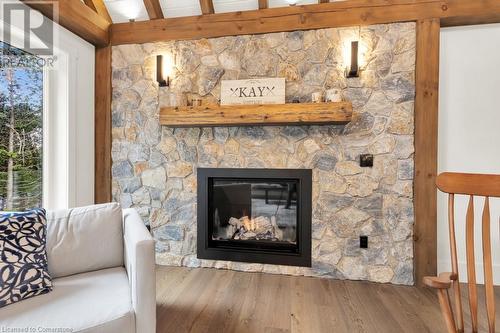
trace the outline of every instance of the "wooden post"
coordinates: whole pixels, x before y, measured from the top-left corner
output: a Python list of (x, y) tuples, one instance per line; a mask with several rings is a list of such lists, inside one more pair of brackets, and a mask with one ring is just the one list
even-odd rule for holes
[(203, 15), (210, 14), (214, 14), (214, 8), (213, 1), (211, 0), (200, 0), (200, 4), (201, 10)]
[(268, 0), (260, 0), (258, 1), (259, 9), (267, 9), (268, 7)]
[(414, 202), (415, 214), (414, 237), (415, 283), (422, 286), (422, 277), (427, 276), (437, 276), (437, 191), (435, 182), (437, 173), (438, 119), (439, 55), (440, 27), (440, 19), (417, 20), (416, 63), (416, 87), (415, 110), (415, 161)]
[(111, 133), (111, 98), (112, 94), (111, 81), (111, 46), (108, 46), (100, 48), (96, 48), (95, 61), (95, 187), (95, 192), (94, 197), (95, 203), (103, 203), (111, 201), (111, 146), (112, 142)]

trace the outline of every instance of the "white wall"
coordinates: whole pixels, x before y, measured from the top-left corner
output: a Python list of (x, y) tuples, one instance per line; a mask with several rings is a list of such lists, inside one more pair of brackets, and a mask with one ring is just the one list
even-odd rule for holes
[[(500, 24), (450, 28), (441, 29), (439, 132), (439, 172), (450, 171), (478, 173), (500, 173)], [(449, 271), (451, 266), (450, 261), (447, 219), (447, 195), (439, 192), (438, 197), (438, 272)], [(468, 197), (457, 197), (456, 208), (456, 224), (460, 279), (466, 282), (465, 231), (465, 214)], [(491, 199), (491, 215), (492, 221), (491, 230), (495, 283), (500, 285), (500, 199)], [(476, 219), (475, 239), (476, 245), (476, 262), (482, 263), (482, 250), (480, 220), (484, 199), (477, 197), (475, 201)], [(483, 275), (483, 265), (477, 265), (478, 278), (482, 281)]]
[[(57, 58), (55, 69), (45, 71), (44, 80), (44, 208), (55, 209), (86, 205), (94, 203), (94, 75), (95, 47), (62, 27), (58, 26), (54, 48), (54, 52)], [(22, 15), (14, 16), (12, 29), (14, 46), (22, 48), (23, 34), (23, 26)], [(3, 22), (0, 18), (0, 40), (3, 36)]]

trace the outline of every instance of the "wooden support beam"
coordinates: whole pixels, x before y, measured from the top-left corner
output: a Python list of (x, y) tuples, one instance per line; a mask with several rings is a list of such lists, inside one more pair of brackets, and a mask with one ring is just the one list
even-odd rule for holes
[(54, 1), (44, 0), (33, 2), (25, 0), (20, 0), (26, 3), (30, 7), (39, 11), (44, 15), (57, 22), (62, 26), (76, 34), (85, 40), (97, 46), (108, 46), (109, 38), (108, 30), (111, 24), (111, 22), (102, 17), (89, 7), (79, 0), (62, 0), (56, 2), (56, 9), (54, 12)]
[(143, 0), (145, 6), (149, 17), (151, 20), (160, 19), (164, 18), (164, 17), (161, 6), (159, 0)]
[(494, 23), (500, 23), (500, 10), (499, 12), (500, 1), (498, 0), (486, 1), (488, 0), (466, 1), (454, 0), (456, 1), (448, 1), (443, 4), (443, 8), (446, 8), (446, 12), (455, 13), (454, 15), (446, 15), (441, 17), (441, 27), (447, 27)]
[(422, 286), (424, 276), (437, 276), (437, 193), (436, 182), (438, 152), (438, 91), (439, 81), (440, 23), (439, 19), (425, 19), (417, 22), (416, 61), (416, 87), (415, 110), (415, 167), (414, 190), (414, 208), (415, 214), (414, 237), (415, 283)]
[(258, 1), (259, 9), (267, 9), (268, 7), (268, 0), (260, 0)]
[(328, 3), (331, 1), (327, 0), (318, 0), (318, 3)]
[(84, 0), (84, 3), (109, 22), (112, 23), (112, 20), (106, 7), (103, 1), (104, 0)]
[[(269, 9), (175, 18), (140, 22), (113, 24), (111, 31), (111, 41), (112, 45), (161, 41), (218, 37), (234, 35), (253, 34), (337, 27), (413, 21), (431, 18), (443, 18), (443, 22), (449, 25), (466, 22), (476, 22), (481, 19), (489, 22), (500, 22), (500, 0), (480, 0), (474, 1), (452, 0), (350, 0), (344, 1), (298, 6), (292, 6)], [(207, 1), (200, 0), (201, 5)]]
[(71, 0), (57, 1), (56, 6), (54, 11), (54, 2), (49, 0), (45, 1), (31, 2), (25, 0), (21, 0), (34, 9), (38, 10), (44, 15), (53, 20), (82, 38), (95, 45), (103, 46), (108, 44), (109, 37), (108, 32), (111, 22), (106, 20), (79, 0)]
[(213, 2), (212, 0), (202, 0), (198, 1), (200, 2), (201, 11), (203, 15), (209, 14), (213, 14), (215, 13), (214, 9)]
[(96, 48), (95, 59), (95, 191), (94, 195), (95, 199), (95, 203), (105, 203), (111, 201), (111, 183), (112, 181), (111, 168), (112, 163), (111, 158), (111, 147), (112, 143), (111, 126), (111, 98), (112, 94), (111, 79), (111, 46)]

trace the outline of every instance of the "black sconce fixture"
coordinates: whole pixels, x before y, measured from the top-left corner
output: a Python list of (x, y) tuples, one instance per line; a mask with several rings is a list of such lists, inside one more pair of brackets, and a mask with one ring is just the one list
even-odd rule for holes
[(350, 64), (351, 65), (346, 68), (345, 74), (347, 78), (359, 77), (359, 73), (358, 54), (358, 41), (352, 41), (351, 44), (351, 60)]
[(163, 60), (163, 56), (161, 55), (157, 55), (157, 81), (160, 87), (168, 87), (170, 83), (170, 79), (168, 75), (165, 80), (164, 76), (164, 72), (163, 67), (164, 65)]

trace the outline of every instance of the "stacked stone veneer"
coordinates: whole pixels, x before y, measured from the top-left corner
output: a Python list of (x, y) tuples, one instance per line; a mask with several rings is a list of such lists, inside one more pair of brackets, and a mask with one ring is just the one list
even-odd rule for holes
[[(415, 23), (406, 23), (342, 29), (332, 29), (134, 45), (113, 46), (113, 140), (112, 155), (113, 197), (125, 207), (134, 207), (151, 227), (157, 242), (157, 263), (168, 265), (198, 266), (299, 275), (308, 275), (409, 284), (413, 283), (413, 190), (415, 38)], [(196, 259), (196, 167), (275, 168), (312, 168), (313, 172), (312, 268), (307, 268), (202, 260)], [(348, 125), (323, 126), (231, 127), (174, 129), (159, 126), (159, 107), (182, 103), (188, 98), (201, 97), (206, 102), (215, 102), (219, 97), (221, 80), (254, 77), (287, 77), (287, 100), (310, 101), (311, 92), (334, 87), (341, 88), (345, 98), (353, 103), (356, 119)], [(344, 79), (343, 44), (352, 39), (360, 39), (364, 51), (365, 65), (360, 78)], [(176, 62), (170, 88), (158, 88), (154, 75), (157, 53), (171, 54)], [(375, 154), (374, 168), (359, 168), (358, 160), (361, 153)], [(369, 249), (359, 249), (359, 235), (369, 235)]]

